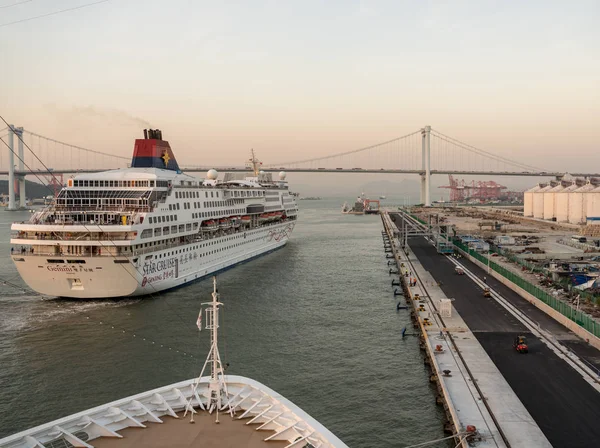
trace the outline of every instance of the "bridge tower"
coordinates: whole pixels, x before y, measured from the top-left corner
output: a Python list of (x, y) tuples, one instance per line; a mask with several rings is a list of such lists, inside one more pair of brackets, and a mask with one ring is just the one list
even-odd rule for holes
[[(14, 131), (18, 138), (18, 144), (19, 166), (19, 170), (23, 173), (25, 172), (24, 158), (23, 135), (23, 127), (17, 127)], [(19, 186), (20, 209), (26, 208), (26, 191), (25, 174), (18, 175)]]
[[(9, 125), (8, 130), (9, 161), (9, 165), (8, 169), (9, 173), (8, 191), (9, 195), (9, 204), (6, 210), (16, 210), (19, 208), (25, 208), (26, 204), (25, 175), (23, 174), (19, 174), (15, 180), (14, 141), (14, 137), (16, 134), (18, 141), (19, 172), (25, 172), (24, 159), (23, 136), (23, 128), (12, 125)], [(16, 186), (15, 181), (18, 180), (19, 186), (20, 203), (18, 208), (16, 205), (15, 200), (15, 194)]]
[(431, 170), (430, 149), (431, 137), (430, 139), (431, 126), (427, 125), (421, 130), (422, 138), (422, 163), (421, 184), (421, 191), (420, 202), (426, 206), (431, 206), (431, 199), (430, 195), (431, 189)]

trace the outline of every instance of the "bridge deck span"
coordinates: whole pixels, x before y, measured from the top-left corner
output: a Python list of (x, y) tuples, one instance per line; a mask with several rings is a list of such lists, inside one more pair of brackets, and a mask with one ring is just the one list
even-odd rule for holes
[[(351, 169), (341, 168), (337, 169), (323, 168), (291, 168), (282, 167), (278, 168), (262, 168), (266, 172), (276, 172), (285, 171), (288, 173), (327, 173), (350, 174), (414, 174), (423, 175), (426, 173), (422, 170), (404, 169)], [(566, 173), (562, 172), (527, 172), (505, 171), (480, 171), (458, 170), (430, 170), (431, 175), (449, 175), (498, 176), (531, 177), (561, 177)], [(17, 176), (59, 174), (78, 174), (103, 172), (111, 169), (84, 169), (78, 170), (70, 168), (65, 169), (61, 168), (56, 169), (52, 168), (51, 172), (40, 170), (27, 171), (15, 170), (14, 173)], [(221, 172), (247, 172), (248, 168), (238, 167), (231, 167), (227, 168), (217, 167), (182, 167), (181, 170), (187, 173), (203, 173), (213, 168)], [(600, 173), (569, 173), (574, 177), (600, 177)], [(0, 170), (0, 176), (5, 176), (9, 174), (7, 170)]]

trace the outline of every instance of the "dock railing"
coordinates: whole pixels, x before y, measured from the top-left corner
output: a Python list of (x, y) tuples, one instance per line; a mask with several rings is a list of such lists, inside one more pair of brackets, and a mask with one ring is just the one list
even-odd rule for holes
[(591, 333), (596, 337), (600, 337), (600, 323), (583, 311), (575, 309), (569, 304), (558, 298), (553, 296), (537, 286), (531, 283), (517, 274), (512, 272), (474, 250), (470, 249), (459, 241), (455, 240), (454, 245), (458, 248), (484, 264), (489, 264), (490, 268), (533, 296), (571, 320)]

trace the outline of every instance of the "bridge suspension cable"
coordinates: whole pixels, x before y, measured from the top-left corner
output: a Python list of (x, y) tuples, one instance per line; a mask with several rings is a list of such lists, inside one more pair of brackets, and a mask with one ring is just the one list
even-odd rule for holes
[(502, 163), (530, 171), (538, 172), (542, 172), (546, 170), (516, 161), (507, 158), (482, 149), (478, 148), (446, 135), (432, 128), (431, 131), (432, 136), (441, 140), (445, 141), (465, 150)]
[(27, 130), (24, 130), (23, 132), (32, 136), (43, 139), (47, 140), (47, 141), (66, 146), (75, 149), (99, 155), (125, 160), (129, 160), (131, 158), (102, 152), (95, 150), (89, 149), (63, 142), (50, 138), (41, 135)]
[(295, 165), (305, 163), (312, 163), (320, 161), (329, 160), (374, 149), (380, 147), (391, 144), (415, 135), (420, 133), (422, 131), (420, 129), (416, 131), (409, 134), (386, 141), (374, 144), (369, 146), (356, 149), (344, 152), (334, 154), (327, 156), (319, 157), (297, 161), (284, 163), (274, 163), (266, 166), (271, 168), (278, 166)]

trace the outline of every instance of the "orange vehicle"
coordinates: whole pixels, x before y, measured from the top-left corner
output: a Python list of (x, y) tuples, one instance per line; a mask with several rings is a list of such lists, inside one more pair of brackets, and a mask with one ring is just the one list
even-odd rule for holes
[(518, 353), (528, 353), (528, 347), (527, 345), (525, 336), (520, 335), (516, 337), (514, 341), (513, 346)]

